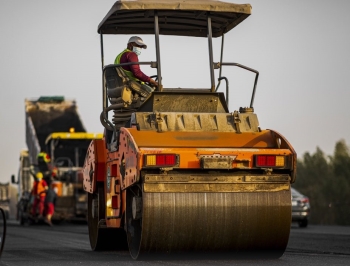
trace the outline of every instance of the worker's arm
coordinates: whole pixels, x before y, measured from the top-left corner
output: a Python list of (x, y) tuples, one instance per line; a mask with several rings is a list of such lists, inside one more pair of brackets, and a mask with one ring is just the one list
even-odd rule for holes
[(34, 165), (31, 165), (29, 169), (29, 172), (31, 176), (32, 176), (34, 180), (36, 180), (36, 176), (35, 167)]
[[(141, 81), (151, 83), (151, 78), (143, 73), (140, 68), (139, 64), (134, 64), (136, 65), (130, 65), (130, 70), (136, 78), (140, 80)], [(138, 57), (134, 52), (130, 52), (126, 55), (128, 62), (139, 62)]]

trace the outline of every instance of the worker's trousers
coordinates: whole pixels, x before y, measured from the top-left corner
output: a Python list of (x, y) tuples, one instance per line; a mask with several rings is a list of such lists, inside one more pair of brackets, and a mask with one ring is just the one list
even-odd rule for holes
[(38, 215), (43, 215), (44, 207), (45, 195), (41, 195), (38, 199), (37, 196), (34, 200), (32, 208), (32, 215), (35, 216), (38, 212)]

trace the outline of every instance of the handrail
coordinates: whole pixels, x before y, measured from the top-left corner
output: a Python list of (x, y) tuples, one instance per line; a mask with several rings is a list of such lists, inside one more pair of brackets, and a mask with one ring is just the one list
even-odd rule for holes
[(227, 78), (225, 77), (222, 77), (218, 78), (218, 80), (220, 83), (223, 78), (226, 82), (226, 104), (228, 108), (229, 102), (229, 82)]
[[(222, 34), (221, 47), (220, 60), (220, 64), (222, 63), (223, 57), (224, 41), (224, 35), (226, 34)], [(222, 74), (222, 69), (220, 66), (219, 74), (218, 83), (216, 88), (215, 91), (217, 91), (220, 85), (222, 78), (221, 80)]]
[(154, 65), (158, 62), (151, 61), (148, 61), (144, 62), (132, 62), (116, 64), (110, 64), (103, 67), (103, 71), (104, 70), (108, 68), (118, 67), (121, 66), (136, 65), (136, 64), (141, 65), (151, 65), (152, 68), (156, 68), (156, 65)]
[[(254, 84), (252, 95), (251, 99), (250, 108), (253, 108), (253, 104), (256, 90), (257, 83), (259, 75), (259, 73), (258, 71), (248, 67), (240, 64), (238, 63), (231, 63), (224, 62), (220, 63), (215, 63), (218, 64), (220, 67), (221, 70), (221, 66), (236, 66), (244, 69), (255, 73), (256, 74)], [(217, 91), (219, 86), (218, 86), (215, 91)]]

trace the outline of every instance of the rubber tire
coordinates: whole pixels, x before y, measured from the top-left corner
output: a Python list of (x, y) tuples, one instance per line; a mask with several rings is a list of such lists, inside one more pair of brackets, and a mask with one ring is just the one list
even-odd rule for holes
[[(104, 218), (105, 209), (104, 206), (104, 190), (102, 185), (98, 185), (96, 191), (96, 193), (91, 194), (90, 192), (88, 195), (88, 227), (90, 243), (91, 248), (95, 251), (102, 250), (103, 250), (103, 241), (100, 236), (99, 232), (100, 230), (98, 226), (99, 221)], [(92, 204), (93, 200), (98, 200), (98, 213), (97, 217), (92, 217)]]
[(127, 240), (130, 254), (133, 259), (137, 259), (139, 256), (141, 242), (142, 230), (142, 218), (138, 220), (134, 220), (132, 214), (132, 200), (134, 195), (137, 195), (142, 196), (142, 192), (139, 188), (135, 186), (136, 187), (131, 187), (127, 190), (126, 199), (126, 212), (127, 234)]
[(19, 216), (20, 225), (25, 226), (26, 226), (30, 225), (29, 214), (20, 209), (19, 211), (18, 209), (18, 218)]
[(23, 214), (20, 210), (19, 213), (20, 214), (18, 214), (20, 222), (20, 226), (21, 224), (22, 226), (25, 225), (25, 220), (23, 216)]
[[(120, 228), (117, 229), (113, 228), (99, 228), (98, 224), (101, 219), (105, 219), (105, 208), (104, 189), (102, 184), (97, 186), (97, 193), (88, 193), (88, 224), (90, 244), (91, 248), (95, 251), (118, 250), (123, 250), (127, 249), (127, 239), (126, 234), (124, 230)], [(92, 199), (98, 199), (98, 217), (92, 217)]]

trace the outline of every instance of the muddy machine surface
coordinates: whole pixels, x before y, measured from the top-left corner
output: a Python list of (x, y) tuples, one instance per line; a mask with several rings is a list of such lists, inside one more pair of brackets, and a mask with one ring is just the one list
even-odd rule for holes
[[(88, 220), (90, 243), (93, 250), (116, 249), (127, 244), (132, 258), (138, 259), (150, 256), (178, 256), (200, 254), (238, 257), (248, 255), (272, 257), (281, 257), (287, 245), (291, 223), (291, 196), (290, 185), (295, 181), (296, 153), (286, 139), (275, 130), (261, 130), (253, 106), (254, 97), (259, 73), (255, 70), (240, 64), (223, 61), (224, 35), (250, 15), (252, 7), (248, 4), (240, 5), (215, 1), (117, 1), (97, 28), (101, 38), (103, 73), (103, 110), (101, 114), (101, 122), (105, 128), (104, 139), (91, 141), (84, 165), (84, 188), (88, 193)], [(165, 88), (162, 83), (161, 72), (160, 35), (177, 35), (183, 42), (187, 36), (208, 38), (210, 83), (207, 88)], [(124, 77), (120, 70), (121, 65), (103, 65), (103, 38), (104, 34), (151, 34), (155, 36), (156, 62), (140, 62), (140, 65), (149, 65), (157, 70), (158, 88), (151, 93), (145, 92)], [(222, 76), (222, 69), (243, 68), (253, 73), (251, 100), (247, 107), (239, 107), (234, 111), (228, 111), (229, 77)], [(220, 62), (213, 62), (213, 37), (222, 37)], [(217, 91), (221, 82), (225, 88), (225, 93)], [(217, 83), (214, 74), (215, 68), (219, 73)], [(113, 114), (109, 119), (108, 112)]]

